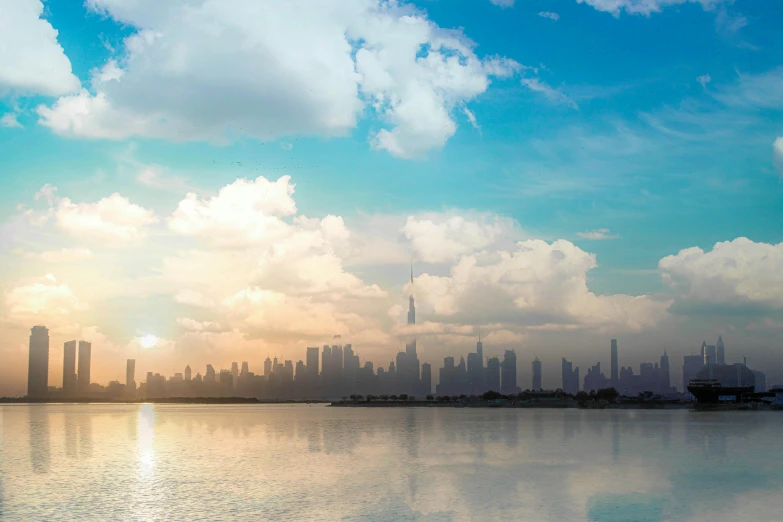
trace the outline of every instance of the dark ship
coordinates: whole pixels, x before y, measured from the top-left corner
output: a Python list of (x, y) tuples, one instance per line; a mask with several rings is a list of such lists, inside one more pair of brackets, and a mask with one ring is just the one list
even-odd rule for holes
[(741, 403), (743, 395), (754, 393), (754, 386), (724, 386), (719, 381), (714, 379), (710, 380), (695, 379), (690, 381), (687, 389), (696, 399), (698, 403), (710, 404), (729, 403)]
[(743, 364), (724, 365), (709, 364), (698, 373), (695, 379), (691, 380), (687, 386), (688, 392), (692, 394), (700, 404), (722, 404), (741, 403), (744, 395), (753, 393), (755, 386), (755, 375)]

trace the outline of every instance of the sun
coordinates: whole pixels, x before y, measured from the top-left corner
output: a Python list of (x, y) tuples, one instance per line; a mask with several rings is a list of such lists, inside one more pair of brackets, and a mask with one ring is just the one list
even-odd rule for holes
[(140, 342), (141, 346), (147, 349), (154, 347), (157, 343), (158, 340), (156, 336), (149, 334), (141, 337)]

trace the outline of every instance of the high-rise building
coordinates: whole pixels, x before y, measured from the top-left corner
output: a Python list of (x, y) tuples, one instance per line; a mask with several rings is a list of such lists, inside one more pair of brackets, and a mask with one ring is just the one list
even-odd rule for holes
[(667, 393), (671, 392), (671, 387), (670, 368), (668, 355), (666, 349), (663, 356), (660, 359), (660, 369), (659, 376), (660, 380), (659, 389), (659, 393)]
[(518, 392), (517, 385), (517, 360), (515, 352), (512, 350), (506, 350), (504, 354), (504, 358), (501, 364), (501, 393), (505, 395), (514, 394)]
[(185, 379), (187, 381), (191, 381), (192, 379), (192, 370), (190, 366), (188, 365), (187, 365), (184, 371)]
[(76, 374), (76, 340), (64, 342), (63, 371), (63, 382), (62, 384), (64, 396), (71, 397), (75, 394), (77, 385)]
[(91, 376), (91, 342), (79, 341), (78, 352), (78, 386), (80, 394), (88, 394), (90, 390)]
[(307, 373), (310, 379), (310, 382), (313, 383), (317, 382), (318, 377), (319, 373), (319, 351), (318, 347), (308, 347), (306, 353), (306, 365)]
[(232, 362), (231, 370), (232, 380), (232, 384), (233, 388), (236, 388), (238, 383), (239, 371), (239, 366), (237, 362)]
[(725, 364), (725, 348), (724, 343), (720, 335), (716, 347), (716, 356), (717, 364), (721, 364), (721, 365)]
[(243, 377), (247, 377), (249, 373), (249, 365), (247, 361), (243, 361), (241, 367), (240, 376)]
[(44, 326), (37, 325), (32, 328), (29, 343), (28, 382), (28, 387), (27, 396), (31, 398), (45, 398), (48, 394), (48, 375), (49, 353), (49, 340), (48, 329)]
[(428, 395), (432, 393), (431, 365), (428, 363), (423, 363), (421, 366), (421, 389), (424, 396)]
[(126, 394), (130, 397), (135, 396), (136, 385), (135, 380), (135, 359), (127, 359), (126, 364)]
[(540, 360), (536, 357), (532, 362), (532, 390), (536, 391), (542, 389), (542, 364)]
[(500, 367), (501, 365), (499, 357), (490, 357), (487, 361), (487, 365), (485, 371), (485, 376), (484, 383), (485, 391), (491, 391), (500, 392), (501, 388), (501, 371)]
[(563, 358), (562, 359), (561, 363), (562, 375), (562, 390), (567, 393), (574, 395), (579, 392), (579, 369), (578, 367), (574, 369), (572, 363)]
[(616, 388), (619, 384), (619, 378), (618, 374), (619, 370), (618, 357), (618, 348), (616, 339), (611, 339), (611, 374), (610, 378), (612, 386)]
[(216, 373), (213, 366), (209, 363), (206, 367), (205, 378), (204, 376), (204, 381), (209, 382), (216, 382)]
[(264, 376), (268, 378), (271, 374), (272, 370), (272, 363), (271, 358), (267, 357), (264, 362)]

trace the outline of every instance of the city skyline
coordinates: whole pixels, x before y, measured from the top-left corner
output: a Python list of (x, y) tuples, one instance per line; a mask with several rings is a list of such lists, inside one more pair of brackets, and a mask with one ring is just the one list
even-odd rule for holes
[[(386, 366), (369, 361), (362, 362), (351, 344), (324, 345), (319, 356), (319, 347), (306, 347), (306, 358), (297, 361), (266, 357), (261, 374), (251, 373), (248, 361), (231, 362), (230, 369), (221, 368), (217, 373), (211, 364), (207, 364), (204, 376), (198, 371), (193, 378), (191, 365), (169, 377), (158, 372), (147, 371), (145, 381), (136, 381), (136, 359), (126, 360), (125, 381), (113, 380), (105, 386), (91, 381), (91, 342), (79, 341), (79, 370), (74, 374), (76, 340), (65, 342), (63, 350), (63, 376), (61, 388), (48, 382), (47, 368), (50, 358), (48, 329), (42, 325), (32, 327), (29, 342), (27, 397), (34, 399), (71, 399), (86, 398), (135, 399), (169, 397), (251, 397), (269, 399), (337, 398), (352, 395), (394, 394), (412, 397), (449, 396), (480, 396), (488, 391), (514, 395), (524, 390), (533, 392), (562, 390), (569, 394), (613, 388), (622, 395), (633, 397), (646, 392), (671, 397), (689, 397), (688, 384), (692, 379), (711, 378), (714, 371), (731, 381), (739, 377), (741, 369), (753, 378), (755, 390), (763, 392), (772, 385), (762, 370), (747, 368), (747, 361), (726, 363), (725, 344), (720, 335), (715, 346), (702, 342), (700, 354), (683, 356), (682, 387), (673, 384), (668, 353), (665, 349), (659, 363), (642, 362), (636, 375), (631, 365), (620, 366), (618, 339), (610, 339), (608, 378), (602, 370), (600, 361), (586, 369), (583, 382), (579, 381), (580, 368), (565, 358), (561, 359), (560, 386), (543, 386), (543, 363), (536, 355), (531, 362), (531, 386), (518, 385), (518, 362), (515, 350), (505, 350), (502, 363), (498, 357), (484, 356), (483, 343), (479, 336), (475, 351), (459, 357), (459, 364), (454, 356), (445, 357), (436, 383), (433, 379), (432, 364), (420, 364), (415, 351), (415, 337)], [(415, 325), (415, 305), (412, 294), (409, 299), (408, 322)], [(341, 336), (335, 335), (331, 342), (342, 343)]]
[[(563, 356), (585, 372), (611, 337), (625, 345), (622, 365), (635, 367), (665, 347), (673, 361), (697, 352), (705, 337), (731, 339), (732, 354), (769, 371), (770, 381), (783, 382), (780, 353), (783, 324), (783, 183), (783, 62), (780, 57), (783, 4), (743, 0), (618, 2), (550, 0), (544, 12), (533, 2), (489, 1), (313, 2), (310, 10), (290, 10), (290, 2), (148, 2), (17, 0), (8, 4), (0, 48), (29, 50), (0, 57), (0, 395), (26, 394), (29, 328), (46, 324), (53, 347), (49, 381), (62, 380), (62, 344), (75, 338), (91, 342), (91, 378), (103, 382), (123, 378), (122, 360), (137, 359), (138, 371), (241, 360), (257, 366), (269, 354), (296, 361), (301, 350), (340, 335), (371, 361), (388, 361), (415, 336), (415, 360), (436, 370), (445, 356), (472, 351), (480, 328), (486, 354), (503, 359), (506, 350), (517, 350), (520, 382), (530, 381), (534, 354), (542, 360), (544, 386), (552, 386)], [(416, 323), (407, 321), (411, 260), (414, 264)], [(681, 379), (679, 363), (671, 366), (674, 381)]]

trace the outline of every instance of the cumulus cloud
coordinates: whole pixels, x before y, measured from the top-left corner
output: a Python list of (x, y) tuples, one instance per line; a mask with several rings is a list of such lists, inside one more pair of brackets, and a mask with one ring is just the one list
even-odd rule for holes
[(371, 146), (407, 159), (443, 146), (456, 130), (453, 112), (488, 89), (491, 76), (507, 77), (520, 67), (511, 60), (493, 57), (482, 60), (474, 53), (474, 44), (458, 31), (442, 29), (413, 6), (378, 0), (359, 0), (352, 2), (315, 2), (311, 0), (293, 0), (272, 2), (199, 0), (118, 2), (114, 0), (89, 0), (88, 6), (136, 29), (125, 41), (122, 59), (110, 61), (93, 75), (91, 89), (58, 99), (54, 104), (37, 108), (42, 123), (60, 134), (112, 139), (139, 136), (177, 140), (229, 141), (240, 134), (263, 140), (292, 134), (345, 135), (353, 129), (367, 107), (379, 117), (379, 126), (370, 137)]
[(57, 40), (57, 32), (48, 21), (42, 18), (44, 7), (40, 0), (2, 0), (0, 4), (1, 15), (0, 20), (0, 94), (8, 90), (24, 94), (40, 94), (54, 96), (67, 94), (79, 90), (80, 81), (72, 72), (70, 62)]
[(773, 144), (773, 160), (774, 164), (777, 169), (780, 176), (783, 177), (783, 137), (778, 137)]
[(503, 7), (504, 8), (509, 7), (513, 7), (515, 2), (515, 0), (490, 0), (491, 3), (497, 6)]
[(552, 12), (540, 12), (537, 14), (541, 17), (550, 19), (554, 21), (558, 21), (560, 17), (558, 13)]
[(6, 320), (20, 325), (27, 326), (34, 324), (41, 324), (45, 321), (52, 321), (58, 324), (67, 319), (73, 311), (82, 309), (86, 306), (79, 301), (68, 284), (60, 283), (51, 273), (46, 276), (20, 282), (5, 292)]
[(717, 308), (733, 309), (738, 308), (783, 308), (783, 244), (766, 244), (742, 237), (729, 241), (716, 243), (709, 252), (697, 247), (688, 248), (660, 260), (659, 267), (663, 280), (673, 290), (678, 305), (685, 310), (699, 310)]
[(552, 87), (538, 78), (525, 78), (521, 80), (522, 85), (529, 88), (529, 89), (542, 95), (550, 101), (556, 104), (566, 105), (574, 109), (578, 109), (578, 106), (575, 101), (559, 90)]
[(22, 124), (17, 120), (17, 115), (14, 113), (5, 113), (0, 119), (0, 127), (7, 128), (22, 128)]
[(128, 198), (121, 196), (117, 192), (94, 203), (74, 203), (68, 198), (59, 198), (54, 214), (58, 227), (77, 237), (82, 237), (102, 240), (119, 243), (133, 242), (145, 236), (144, 226), (158, 222), (152, 211), (130, 202)]
[(577, 233), (578, 238), (592, 240), (602, 240), (619, 238), (619, 235), (611, 234), (609, 229), (605, 228), (596, 229)]
[(489, 214), (480, 214), (472, 216), (452, 215), (431, 213), (408, 217), (402, 231), (411, 244), (416, 259), (428, 263), (442, 263), (456, 260), (463, 255), (474, 252), (502, 240), (513, 240), (521, 237), (521, 230), (514, 220)]
[(169, 227), (174, 231), (184, 235), (200, 237), (214, 244), (231, 246), (272, 244), (286, 236), (290, 225), (281, 218), (296, 214), (296, 205), (292, 197), (295, 186), (291, 181), (290, 176), (284, 176), (273, 182), (262, 177), (252, 180), (240, 179), (220, 189), (218, 195), (203, 198), (194, 193), (189, 193), (184, 200), (180, 201), (169, 222)]
[(561, 329), (569, 326), (586, 327), (601, 327), (611, 325), (616, 328), (640, 329), (645, 326), (654, 324), (662, 318), (669, 303), (656, 301), (646, 296), (637, 297), (625, 295), (599, 296), (589, 291), (587, 284), (587, 272), (597, 266), (595, 256), (580, 249), (568, 241), (560, 240), (550, 243), (540, 240), (520, 241), (512, 251), (483, 252), (462, 257), (451, 269), (449, 276), (422, 275), (414, 280), (421, 302), (440, 318), (464, 320), (468, 317), (481, 317), (485, 323), (495, 321), (519, 326), (530, 325), (554, 325)]
[(701, 4), (704, 9), (708, 9), (726, 0), (577, 0), (577, 3), (584, 3), (600, 11), (608, 12), (617, 17), (623, 11), (629, 14), (638, 14), (646, 16), (660, 12), (666, 7), (688, 3), (696, 3)]

